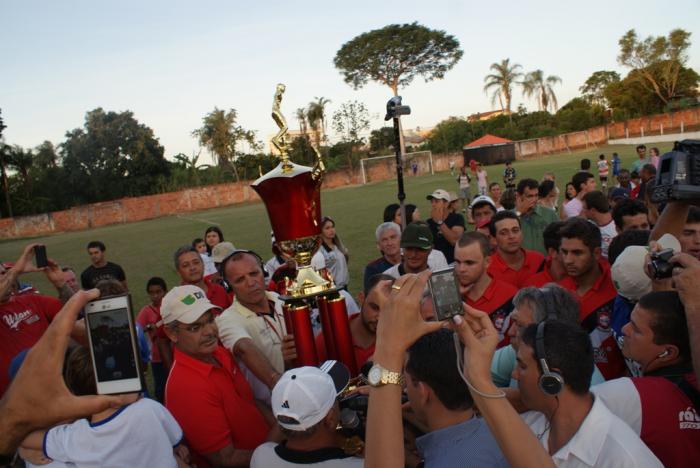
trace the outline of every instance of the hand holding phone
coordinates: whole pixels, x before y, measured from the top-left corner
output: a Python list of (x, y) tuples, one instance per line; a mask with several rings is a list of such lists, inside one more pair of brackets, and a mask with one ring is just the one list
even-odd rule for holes
[(463, 315), (462, 297), (459, 291), (459, 286), (458, 281), (454, 273), (454, 267), (433, 272), (429, 280), (429, 285), (436, 317), (438, 321), (448, 320), (457, 315)]
[(48, 261), (46, 249), (46, 245), (36, 245), (33, 247), (35, 259), (35, 263), (37, 268), (43, 268), (48, 266)]
[(91, 355), (98, 394), (111, 394), (139, 392), (143, 389), (139, 362), (139, 358), (135, 327), (131, 310), (131, 301), (128, 295), (116, 296), (98, 299), (89, 303), (85, 307), (85, 314)]

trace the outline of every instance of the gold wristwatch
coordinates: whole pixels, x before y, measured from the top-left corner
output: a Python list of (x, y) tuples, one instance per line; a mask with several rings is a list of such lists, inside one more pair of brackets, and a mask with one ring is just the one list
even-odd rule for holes
[(402, 386), (404, 382), (404, 378), (402, 373), (390, 371), (380, 365), (375, 363), (370, 370), (368, 374), (368, 383), (374, 387), (379, 387), (388, 384), (394, 384)]

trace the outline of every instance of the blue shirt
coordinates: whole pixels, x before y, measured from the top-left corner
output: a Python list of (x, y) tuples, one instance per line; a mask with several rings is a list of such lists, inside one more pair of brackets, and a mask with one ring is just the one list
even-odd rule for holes
[(387, 259), (383, 256), (369, 263), (365, 268), (363, 280), (363, 285), (365, 290), (367, 289), (369, 282), (370, 278), (375, 275), (382, 273), (393, 266), (393, 264), (386, 260)]
[(448, 468), (459, 467), (463, 468), (492, 466), (507, 467), (508, 464), (495, 439), (491, 433), (485, 421), (481, 418), (474, 417), (464, 422), (431, 432), (416, 439), (416, 446), (424, 460), (426, 468), (435, 467), (444, 467)]

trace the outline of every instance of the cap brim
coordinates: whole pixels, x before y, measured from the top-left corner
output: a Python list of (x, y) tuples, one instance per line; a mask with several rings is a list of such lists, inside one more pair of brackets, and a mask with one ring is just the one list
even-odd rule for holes
[(416, 248), (424, 250), (428, 250), (432, 248), (432, 245), (426, 246), (424, 244), (420, 244), (411, 242), (401, 242), (400, 247), (403, 248), (409, 247), (410, 248)]
[(348, 385), (350, 378), (350, 371), (343, 363), (335, 360), (327, 360), (320, 365), (319, 369), (328, 374), (332, 379), (336, 390), (336, 394), (342, 393)]

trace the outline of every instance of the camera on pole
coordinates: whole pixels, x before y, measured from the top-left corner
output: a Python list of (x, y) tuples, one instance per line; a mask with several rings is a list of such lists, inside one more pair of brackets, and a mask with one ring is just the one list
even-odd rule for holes
[(396, 164), (398, 188), (398, 198), (400, 206), (401, 220), (401, 226), (403, 231), (407, 223), (405, 209), (405, 195), (403, 181), (403, 156), (401, 152), (400, 119), (401, 115), (411, 115), (411, 110), (409, 106), (402, 105), (402, 98), (399, 96), (394, 96), (388, 101), (386, 106), (387, 112), (384, 120), (387, 121), (393, 118), (394, 138), (394, 144), (396, 159)]

